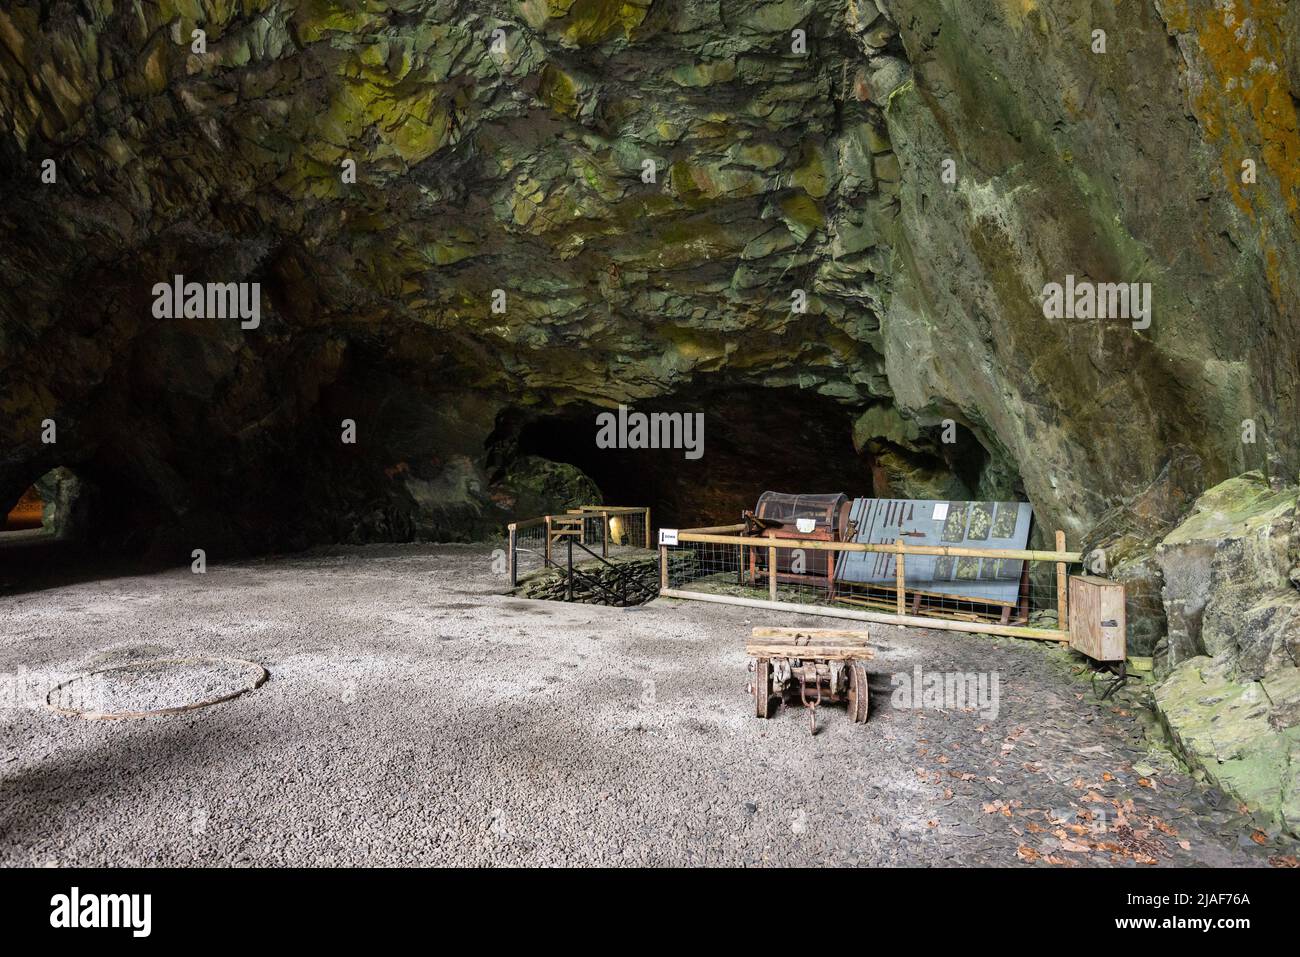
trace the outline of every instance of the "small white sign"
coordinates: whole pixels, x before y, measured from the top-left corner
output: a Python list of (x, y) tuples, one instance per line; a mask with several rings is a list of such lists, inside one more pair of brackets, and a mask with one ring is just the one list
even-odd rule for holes
[(678, 529), (661, 528), (659, 531), (659, 545), (678, 545)]
[(949, 507), (948, 503), (936, 503), (933, 512), (933, 520), (938, 521), (946, 520), (949, 511)]
[(806, 534), (812, 533), (815, 529), (816, 525), (816, 520), (812, 518), (798, 518), (796, 521), (797, 530), (801, 533)]

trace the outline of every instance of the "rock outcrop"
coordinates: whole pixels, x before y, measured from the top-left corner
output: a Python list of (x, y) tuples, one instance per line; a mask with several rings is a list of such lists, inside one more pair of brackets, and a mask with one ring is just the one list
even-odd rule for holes
[(1296, 485), (1273, 487), (1258, 473), (1249, 473), (1216, 486), (1197, 499), (1188, 517), (1165, 537), (1155, 552), (1162, 574), (1169, 635), (1156, 664), (1164, 677), (1154, 693), (1161, 715), (1186, 759), (1239, 799), (1272, 814), (1293, 832), (1300, 834), (1300, 549)]
[(1256, 681), (1279, 667), (1300, 665), (1300, 570), (1296, 562), (1300, 531), (1297, 525), (1297, 488), (1293, 485), (1274, 489), (1257, 473), (1249, 473), (1214, 487), (1197, 500), (1189, 516), (1163, 540), (1155, 552), (1164, 579), (1163, 596), (1168, 624), (1168, 646), (1160, 662), (1172, 668), (1195, 656), (1206, 655), (1228, 662), (1239, 676)]

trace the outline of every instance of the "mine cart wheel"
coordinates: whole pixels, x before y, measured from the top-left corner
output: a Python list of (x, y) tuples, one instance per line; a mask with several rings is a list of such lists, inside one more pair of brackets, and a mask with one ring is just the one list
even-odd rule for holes
[(759, 659), (755, 662), (754, 679), (753, 683), (755, 711), (757, 717), (766, 719), (771, 717), (774, 710), (772, 704), (773, 693), (772, 686), (772, 670), (770, 661), (766, 659)]
[(853, 723), (865, 723), (868, 719), (869, 702), (868, 677), (865, 664), (858, 661), (852, 661), (849, 666), (848, 711)]

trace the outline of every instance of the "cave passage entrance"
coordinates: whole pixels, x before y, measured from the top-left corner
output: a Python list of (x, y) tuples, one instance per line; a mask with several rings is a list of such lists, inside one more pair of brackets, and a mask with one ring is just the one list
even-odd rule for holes
[(3, 532), (25, 531), (42, 528), (43, 523), (44, 501), (36, 485), (31, 485), (23, 494), (6, 515), (3, 527)]
[(703, 414), (702, 455), (688, 459), (685, 449), (598, 448), (598, 413), (609, 410), (588, 407), (528, 421), (519, 432), (517, 454), (535, 455), (575, 465), (599, 485), (606, 504), (650, 505), (655, 526), (690, 527), (739, 521), (742, 510), (752, 508), (765, 490), (808, 492), (843, 491), (852, 496), (873, 495), (872, 456), (856, 451), (853, 442), (854, 410), (818, 394), (798, 389), (738, 388), (690, 396), (680, 395), (645, 401), (631, 408), (629, 412)]

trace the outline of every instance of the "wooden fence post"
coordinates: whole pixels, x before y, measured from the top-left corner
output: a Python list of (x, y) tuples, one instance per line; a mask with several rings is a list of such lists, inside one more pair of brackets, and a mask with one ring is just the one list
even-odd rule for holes
[(644, 522), (642, 548), (651, 548), (650, 543), (651, 539), (650, 535), (651, 527), (651, 510), (648, 506), (644, 511)]
[(609, 529), (610, 531), (609, 520), (609, 515), (607, 511), (602, 511), (601, 515), (603, 531), (602, 544), (602, 557), (608, 557)]
[[(1067, 565), (1063, 562), (1056, 563), (1057, 593), (1058, 629), (1068, 633), (1069, 627), (1067, 601)], [(1063, 553), (1066, 549), (1066, 538), (1064, 530), (1057, 530), (1055, 534), (1056, 551)]]
[(774, 545), (769, 547), (769, 592), (770, 600), (774, 601), (777, 600), (777, 549)]
[(661, 588), (666, 590), (669, 586), (669, 559), (667, 546), (659, 545), (660, 565), (660, 574)]
[(508, 547), (507, 552), (508, 572), (511, 589), (517, 586), (517, 556), (516, 551), (517, 527), (515, 523), (508, 524)]
[(544, 567), (549, 567), (552, 563), (552, 532), (551, 515), (545, 516), (545, 536)]
[(895, 572), (896, 584), (896, 611), (899, 616), (906, 614), (905, 589), (905, 560), (904, 543), (901, 537), (895, 541), (897, 551)]

